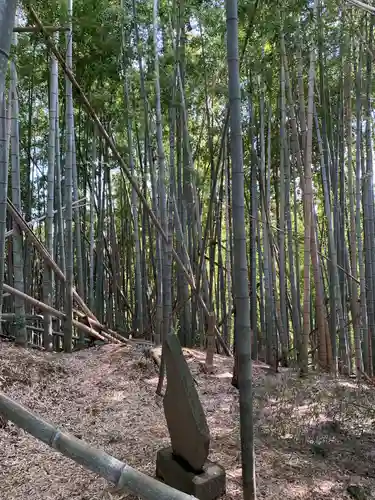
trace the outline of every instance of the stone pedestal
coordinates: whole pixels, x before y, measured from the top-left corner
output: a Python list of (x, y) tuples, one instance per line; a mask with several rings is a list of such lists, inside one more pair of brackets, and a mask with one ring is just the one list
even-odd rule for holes
[(158, 451), (157, 455), (156, 470), (156, 477), (170, 486), (175, 488), (181, 491), (194, 496), (200, 500), (214, 500), (225, 494), (226, 488), (226, 479), (225, 470), (220, 466), (206, 459), (202, 473), (195, 473), (188, 464), (181, 459), (173, 455), (172, 446)]

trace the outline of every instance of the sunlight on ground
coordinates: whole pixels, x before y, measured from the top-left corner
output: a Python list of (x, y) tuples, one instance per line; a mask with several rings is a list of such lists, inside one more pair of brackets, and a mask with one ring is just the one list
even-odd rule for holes
[(231, 437), (232, 433), (234, 429), (231, 429), (219, 427), (214, 427), (214, 432), (210, 433), (214, 436), (221, 437), (219, 438)]
[[(339, 381), (338, 384), (342, 387), (344, 387), (354, 389), (358, 389), (358, 383), (354, 382), (346, 381)], [(365, 388), (368, 389), (368, 387)]]
[(325, 480), (326, 481), (321, 481), (319, 485), (319, 488), (322, 493), (328, 493), (334, 488), (335, 484), (333, 481)]
[(310, 411), (311, 407), (308, 405), (306, 404), (301, 406), (297, 408), (296, 407), (296, 412), (301, 416), (305, 415)]
[[(192, 356), (194, 358), (200, 360), (205, 360), (206, 356), (206, 353), (203, 351), (199, 351), (187, 348), (183, 348), (183, 352), (186, 357)], [(214, 359), (215, 361), (215, 357), (214, 355)]]
[(224, 373), (220, 373), (212, 376), (215, 378), (222, 379), (228, 378), (232, 378), (232, 373), (228, 372), (222, 372)]
[(232, 480), (240, 482), (242, 481), (242, 471), (241, 467), (235, 467), (237, 468), (227, 470), (227, 476)]
[(295, 499), (301, 498), (305, 498), (305, 496), (309, 493), (310, 489), (307, 485), (299, 484), (290, 484), (288, 485), (287, 486), (288, 494), (288, 498), (292, 499), (293, 498), (297, 498)]
[(126, 399), (126, 393), (123, 391), (115, 391), (110, 399), (110, 400), (115, 401), (122, 401)]
[(157, 385), (158, 381), (158, 377), (156, 376), (157, 377), (147, 378), (149, 379), (144, 379), (144, 382), (148, 385), (153, 385), (151, 386)]

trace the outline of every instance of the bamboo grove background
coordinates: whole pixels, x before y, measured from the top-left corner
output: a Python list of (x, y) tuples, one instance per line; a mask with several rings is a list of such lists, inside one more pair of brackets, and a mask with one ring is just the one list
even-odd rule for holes
[[(0, 253), (0, 288), (2, 292), (2, 331), (23, 346), (30, 342), (47, 348), (70, 350), (84, 339), (73, 324), (73, 288), (101, 323), (122, 336), (132, 335), (159, 343), (170, 328), (175, 328), (183, 346), (206, 345), (207, 311), (216, 314), (218, 351), (233, 349), (236, 318), (233, 297), (234, 230), (232, 218), (234, 181), (231, 154), (238, 143), (230, 131), (225, 11), (223, 3), (203, 0), (149, 1), (69, 0), (65, 2), (38, 2), (37, 11), (45, 26), (61, 26), (59, 31), (50, 30), (50, 39), (59, 50), (121, 156), (121, 163), (88, 115), (77, 92), (39, 32), (23, 32), (21, 26), (34, 24), (26, 8), (17, 10), (18, 27), (13, 34), (12, 58), (0, 128), (3, 151), (0, 168), (0, 242), (5, 251)], [(245, 219), (238, 231), (245, 239), (249, 289), (252, 356), (273, 364), (296, 365), (304, 375), (311, 366), (334, 372), (372, 375), (375, 362), (375, 242), (373, 152), (373, 14), (359, 2), (319, 1), (254, 2), (239, 1), (239, 40)], [(7, 197), (33, 230), (64, 274), (65, 282), (59, 280), (7, 206)], [(63, 321), (38, 306), (37, 301), (65, 313)], [(7, 285), (35, 299), (33, 303), (7, 291)], [(128, 182), (124, 164), (137, 182), (140, 192)], [(162, 231), (156, 229), (151, 213)]]

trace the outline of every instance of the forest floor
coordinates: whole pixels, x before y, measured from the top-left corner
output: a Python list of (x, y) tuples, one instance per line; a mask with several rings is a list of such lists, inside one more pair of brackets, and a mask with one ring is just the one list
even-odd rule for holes
[[(275, 500), (310, 499), (342, 500), (347, 498), (368, 499), (375, 496), (375, 387), (347, 379), (336, 379), (323, 375), (313, 375), (303, 380), (288, 369), (274, 375), (262, 363), (255, 363), (253, 374), (258, 498)], [(52, 423), (150, 475), (154, 475), (157, 449), (170, 445), (161, 398), (155, 395), (157, 376), (153, 362), (145, 358), (140, 350), (129, 347), (109, 346), (97, 347), (71, 354), (50, 354), (18, 348), (10, 344), (0, 342), (0, 390)], [(7, 500), (118, 500), (133, 497), (118, 493), (105, 481), (67, 459), (8, 422), (0, 428), (0, 500)], [(185, 350), (185, 356), (198, 383), (198, 388), (211, 431), (211, 447), (210, 458), (224, 466), (227, 473), (227, 499), (241, 499), (241, 474), (239, 434), (238, 393), (231, 385), (231, 359), (215, 356), (216, 371), (211, 375), (204, 374), (201, 369), (204, 354), (199, 351)]]

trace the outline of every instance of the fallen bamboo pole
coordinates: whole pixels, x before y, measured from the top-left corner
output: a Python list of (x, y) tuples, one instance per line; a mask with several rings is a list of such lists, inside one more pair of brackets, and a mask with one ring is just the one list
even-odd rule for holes
[[(11, 294), (16, 296), (22, 299), (48, 313), (52, 316), (65, 320), (66, 314), (32, 297), (4, 283), (3, 289)], [(113, 343), (120, 344), (121, 342), (107, 333), (102, 331), (100, 335), (96, 330), (78, 321), (73, 319), (73, 324), (76, 328), (81, 330), (100, 340), (104, 341), (108, 341)]]
[(81, 330), (98, 339), (99, 340), (106, 341), (112, 343), (119, 344), (122, 343), (118, 340), (113, 338), (108, 334), (104, 332), (99, 333), (95, 330), (86, 325), (78, 321), (73, 319), (73, 324), (77, 329), (81, 329)]
[(196, 500), (194, 497), (177, 490), (142, 473), (99, 449), (92, 447), (86, 442), (66, 433), (44, 420), (4, 394), (0, 391), (0, 414), (39, 440), (87, 469), (104, 478), (109, 482), (115, 484), (118, 490), (130, 492), (146, 500)]
[[(55, 45), (30, 3), (26, 2), (25, 5), (35, 23), (39, 28), (45, 39), (47, 45), (55, 56), (60, 64), (65, 74), (71, 82), (77, 93), (88, 114), (96, 125), (97, 129), (118, 162), (123, 172), (136, 192), (144, 208), (151, 220), (155, 228), (165, 242), (168, 243), (168, 237), (161, 225), (157, 217), (148, 203), (137, 181), (130, 171), (123, 158), (120, 154), (115, 144), (92, 107), (86, 95), (75, 78), (73, 73), (66, 64), (64, 59)], [(207, 318), (209, 315), (209, 310), (201, 294), (197, 292), (194, 276), (191, 276), (174, 248), (172, 246), (172, 256), (176, 263), (183, 273), (187, 281), (195, 295)], [(227, 355), (231, 357), (231, 352), (222, 337), (216, 325), (215, 326), (215, 334), (220, 344)]]

